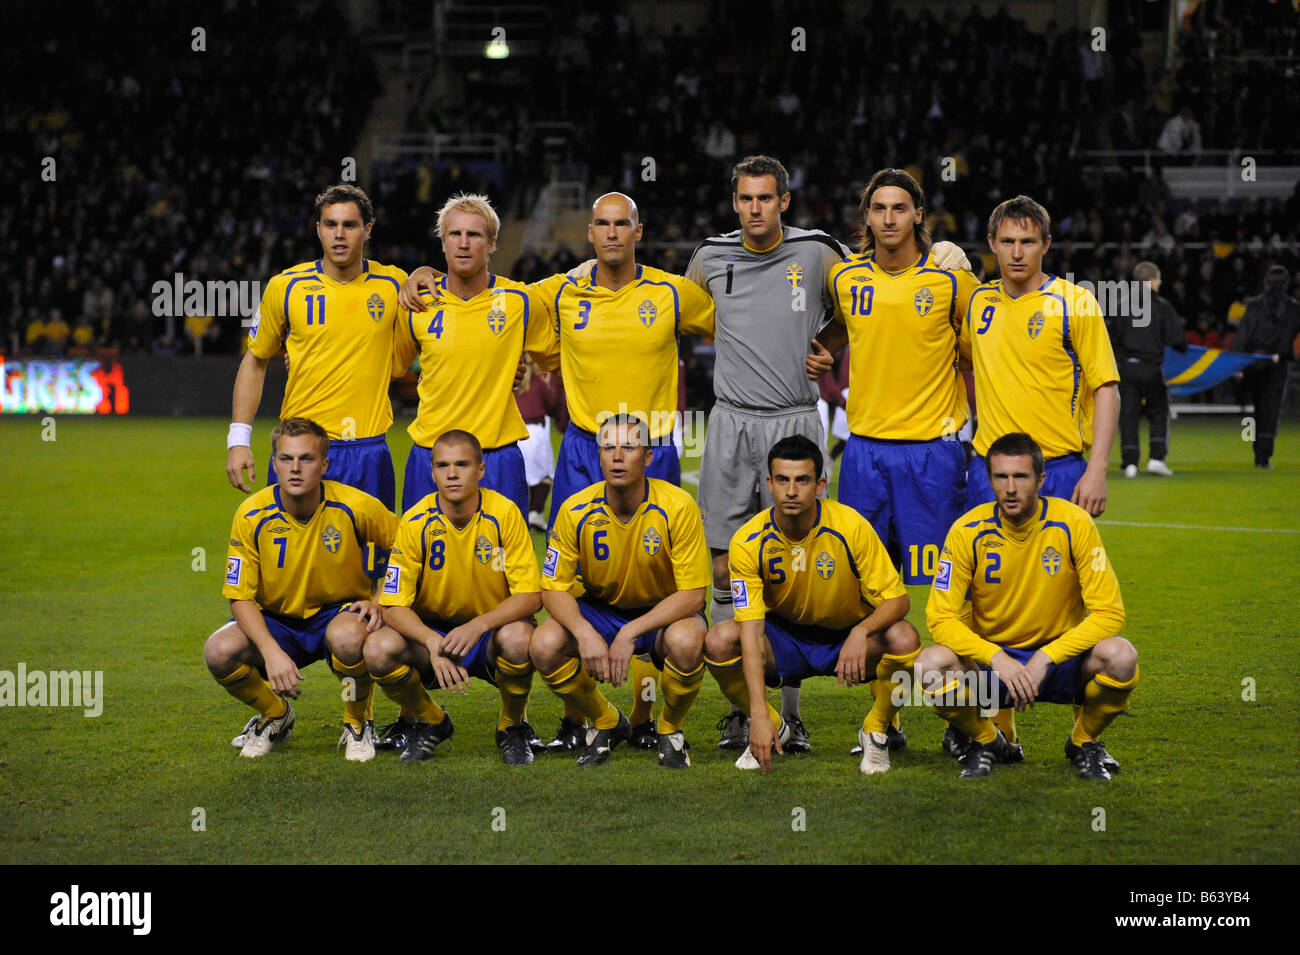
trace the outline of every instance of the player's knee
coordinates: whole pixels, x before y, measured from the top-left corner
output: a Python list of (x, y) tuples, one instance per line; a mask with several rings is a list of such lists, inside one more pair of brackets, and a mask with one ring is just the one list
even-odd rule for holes
[(343, 613), (335, 617), (327, 629), (326, 641), (332, 654), (344, 663), (353, 664), (363, 660), (363, 647), (367, 634), (364, 623), (359, 614)]
[(499, 628), (496, 632), (497, 651), (499, 655), (512, 663), (521, 664), (529, 660), (530, 641), (533, 631), (533, 626), (526, 621), (519, 620), (509, 623)]
[(203, 653), (205, 665), (214, 676), (221, 677), (229, 675), (238, 665), (237, 656), (242, 643), (242, 635), (236, 630), (232, 633), (232, 627), (224, 627), (209, 636), (205, 642)]
[(1135, 647), (1124, 637), (1117, 636), (1101, 640), (1093, 650), (1097, 657), (1101, 672), (1112, 678), (1123, 681), (1130, 680), (1135, 675), (1138, 662), (1138, 655)]
[(884, 634), (885, 651), (892, 655), (907, 655), (919, 649), (920, 645), (919, 635), (914, 627), (906, 620), (899, 620), (886, 630)]
[(740, 654), (740, 627), (733, 621), (725, 621), (712, 626), (706, 634), (704, 643), (705, 653), (709, 659), (719, 662), (732, 659)]
[(922, 650), (918, 657), (914, 668), (917, 681), (925, 690), (934, 690), (944, 682), (946, 675), (957, 665), (957, 658), (949, 648), (936, 644)]
[(366, 636), (363, 648), (363, 655), (368, 671), (374, 674), (388, 674), (399, 665), (400, 657), (405, 645), (405, 639), (392, 628), (384, 627)]
[(663, 636), (665, 656), (680, 670), (690, 672), (700, 665), (704, 650), (704, 641), (705, 633), (700, 625), (698, 616), (684, 621), (678, 621), (666, 628)]
[(564, 649), (568, 640), (568, 635), (564, 628), (553, 620), (547, 620), (533, 630), (529, 643), (529, 654), (536, 669), (540, 672), (548, 672), (558, 666), (564, 656)]

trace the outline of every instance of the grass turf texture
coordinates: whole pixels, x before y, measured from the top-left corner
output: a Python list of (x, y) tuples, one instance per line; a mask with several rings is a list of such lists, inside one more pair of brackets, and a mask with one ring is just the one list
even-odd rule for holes
[[(438, 692), (457, 722), (456, 736), (425, 765), (400, 765), (392, 754), (355, 766), (334, 751), (341, 724), (338, 683), (322, 663), (308, 668), (293, 740), (266, 758), (244, 761), (228, 743), (250, 715), (214, 684), (201, 663), (202, 640), (229, 617), (220, 592), (228, 527), (239, 496), (224, 480), (220, 420), (58, 418), (56, 441), (42, 441), (39, 418), (0, 421), (0, 473), (11, 500), (1, 539), (8, 569), (0, 670), (103, 670), (105, 699), (98, 719), (73, 708), (0, 708), (0, 861), (34, 863), (458, 862), (1250, 863), (1293, 861), (1300, 844), (1295, 726), (1300, 683), (1294, 607), (1300, 535), (1128, 526), (1107, 521), (1298, 529), (1294, 503), (1300, 498), (1300, 426), (1284, 422), (1273, 472), (1256, 472), (1235, 420), (1184, 419), (1173, 424), (1172, 479), (1125, 480), (1113, 464), (1102, 534), (1122, 583), (1130, 636), (1140, 651), (1143, 681), (1105, 739), (1125, 769), (1110, 785), (1078, 781), (1061, 751), (1071, 721), (1068, 707), (1041, 706), (1018, 718), (1028, 761), (978, 782), (958, 781), (956, 763), (940, 754), (941, 722), (917, 707), (902, 714), (910, 743), (884, 777), (862, 778), (848, 752), (866, 705), (866, 688), (843, 689), (827, 678), (805, 682), (802, 711), (816, 749), (811, 756), (781, 758), (768, 778), (735, 770), (712, 725), (727, 707), (710, 676), (685, 725), (694, 765), (684, 773), (659, 770), (653, 753), (621, 747), (604, 767), (579, 770), (570, 758), (546, 756), (524, 770), (502, 766), (492, 738), (498, 695), (479, 682), (466, 697)], [(547, 739), (559, 719), (559, 702), (536, 678), (529, 718)], [(924, 636), (925, 588), (911, 588), (911, 619)], [(400, 480), (409, 440), (397, 426), (389, 435)], [(270, 421), (257, 422), (259, 470), (265, 468)], [(377, 715), (387, 722), (396, 708), (381, 696)], [(1241, 699), (1247, 677), (1255, 680), (1255, 702)], [(206, 832), (191, 828), (198, 806), (205, 812)], [(630, 689), (610, 693), (627, 712)], [(206, 570), (193, 570), (199, 547), (206, 550)], [(1105, 811), (1105, 831), (1094, 830), (1098, 806)]]

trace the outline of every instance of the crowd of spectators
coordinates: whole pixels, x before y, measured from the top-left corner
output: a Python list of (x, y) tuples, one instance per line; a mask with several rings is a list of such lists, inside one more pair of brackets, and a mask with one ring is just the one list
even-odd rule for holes
[[(1201, 3), (1180, 27), (1175, 69), (1143, 59), (1142, 29), (1126, 4), (1112, 3), (1102, 51), (1093, 32), (1050, 24), (1039, 33), (1001, 9), (975, 6), (949, 17), (880, 0), (869, 4), (712, 0), (705, 34), (666, 22), (657, 31), (638, 31), (627, 0), (605, 6), (570, 0), (554, 6), (542, 58), (517, 57), (459, 72), (450, 90), (410, 77), (385, 77), (436, 91), (415, 101), (407, 123), (415, 130), (494, 132), (511, 145), (500, 165), (393, 163), (358, 172), (378, 211), (371, 255), (402, 266), (436, 260), (431, 212), (452, 191), (486, 189), (506, 214), (527, 215), (550, 159), (585, 165), (592, 192), (620, 188), (637, 197), (646, 229), (642, 260), (681, 272), (693, 242), (735, 227), (727, 180), (735, 159), (757, 150), (781, 157), (792, 173), (790, 224), (823, 228), (850, 243), (860, 225), (856, 198), (872, 169), (906, 165), (928, 190), (933, 234), (980, 252), (989, 210), (1004, 197), (1025, 191), (1055, 215), (1051, 271), (1093, 281), (1127, 278), (1141, 257), (1162, 266), (1165, 292), (1197, 339), (1224, 344), (1269, 263), (1280, 262), (1300, 281), (1300, 199), (1174, 200), (1158, 173), (1103, 174), (1087, 153), (1185, 144), (1191, 122), (1202, 149), (1295, 150), (1300, 84), (1288, 81), (1300, 41), (1290, 4)], [(9, 28), (44, 39), (1, 65), (8, 87), (28, 90), (28, 99), (5, 107), (3, 164), (18, 195), (16, 214), (0, 221), (0, 346), (53, 352), (108, 344), (139, 352), (238, 351), (238, 321), (157, 317), (150, 287), (177, 272), (202, 279), (258, 280), (319, 253), (309, 223), (309, 196), (339, 176), (339, 160), (352, 153), (381, 81), (372, 60), (331, 2), (290, 4), (232, 0), (214, 9), (150, 2), (91, 11), (90, 22), (53, 23), (43, 4), (19, 0)], [(511, 272), (523, 281), (568, 268), (588, 251), (569, 247), (544, 257), (527, 250)], [(542, 150), (542, 124), (558, 124), (571, 131)], [(58, 161), (56, 183), (36, 176), (45, 155)], [(192, 50), (195, 26), (206, 29), (206, 52)], [(109, 25), (129, 42), (99, 43)]]

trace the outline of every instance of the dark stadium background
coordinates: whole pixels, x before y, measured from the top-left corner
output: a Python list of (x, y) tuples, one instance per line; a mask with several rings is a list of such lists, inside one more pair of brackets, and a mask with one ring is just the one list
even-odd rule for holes
[[(793, 175), (788, 224), (821, 228), (850, 243), (858, 227), (857, 196), (872, 170), (888, 165), (910, 168), (928, 191), (934, 236), (959, 242), (986, 271), (984, 223), (996, 202), (1022, 191), (1042, 201), (1055, 218), (1049, 271), (1092, 281), (1129, 278), (1135, 261), (1150, 257), (1165, 271), (1164, 290), (1199, 343), (1231, 345), (1236, 321), (1270, 263), (1284, 263), (1300, 283), (1298, 163), (1300, 31), (1292, 2), (1147, 2), (701, 2), (501, 5), (447, 2), (256, 2), (63, 5), (23, 0), (6, 5), (7, 30), (26, 39), (5, 56), (4, 172), (16, 195), (0, 225), (0, 352), (13, 356), (156, 357), (159, 381), (187, 375), (181, 357), (228, 355), (231, 373), (243, 338), (239, 318), (155, 315), (153, 283), (173, 279), (256, 282), (320, 253), (310, 222), (311, 198), (355, 161), (355, 181), (372, 195), (378, 215), (369, 257), (406, 268), (442, 261), (432, 231), (433, 212), (448, 195), (465, 189), (489, 193), (504, 219), (494, 270), (530, 281), (587, 258), (584, 209), (607, 188), (627, 191), (639, 202), (645, 229), (640, 261), (680, 272), (699, 239), (735, 227), (727, 180), (732, 162), (753, 151), (779, 156)], [(1199, 149), (1175, 153), (1158, 147), (1169, 120), (1183, 110), (1199, 127)], [(686, 349), (690, 405), (711, 404), (707, 347)], [(1203, 400), (1242, 401), (1231, 382)], [(1247, 156), (1258, 166), (1256, 182), (1238, 174)], [(45, 157), (55, 158), (57, 179), (41, 178)]]

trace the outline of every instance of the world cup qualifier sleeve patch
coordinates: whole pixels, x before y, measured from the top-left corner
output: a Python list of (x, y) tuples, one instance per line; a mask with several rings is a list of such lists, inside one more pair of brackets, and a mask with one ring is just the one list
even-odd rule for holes
[(748, 599), (747, 586), (745, 581), (740, 579), (733, 579), (732, 584), (732, 588), (733, 605), (735, 609), (746, 609), (748, 606)]
[(393, 595), (397, 595), (400, 590), (401, 567), (394, 565), (390, 565), (387, 567), (383, 589), (383, 594)]
[(948, 560), (940, 560), (939, 567), (933, 581), (933, 585), (934, 589), (942, 591), (948, 591), (950, 583), (952, 568), (952, 563)]
[(546, 553), (543, 568), (543, 575), (554, 579), (555, 575), (559, 556), (558, 548), (548, 547)]
[(225, 584), (233, 586), (237, 586), (239, 583), (242, 564), (242, 558), (236, 557), (228, 557)]

